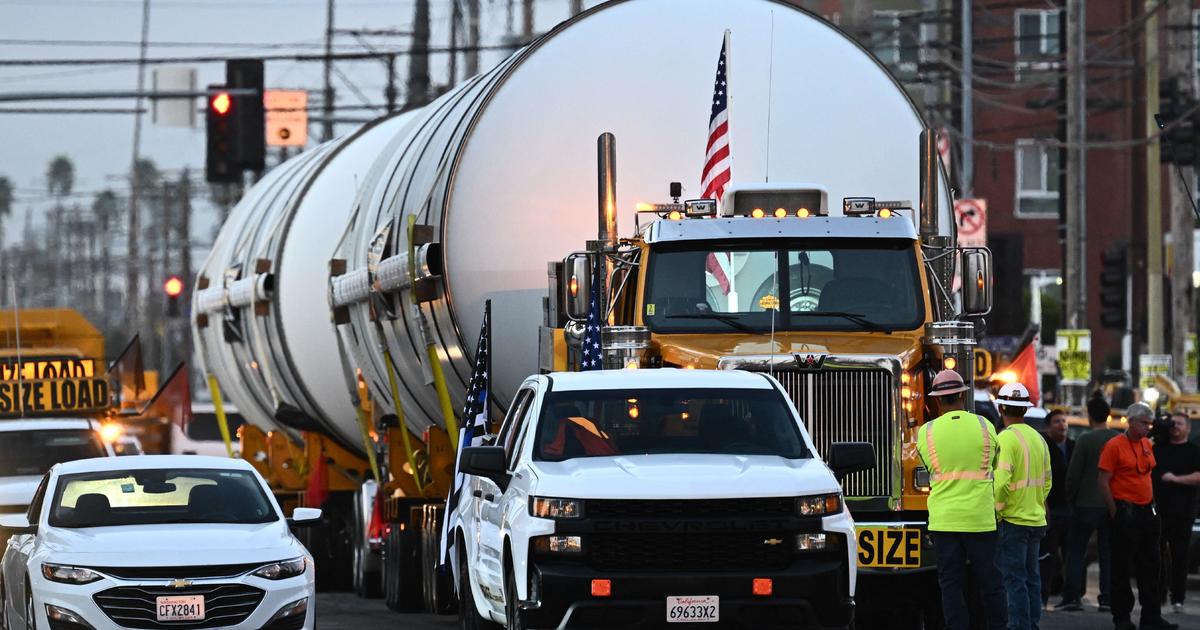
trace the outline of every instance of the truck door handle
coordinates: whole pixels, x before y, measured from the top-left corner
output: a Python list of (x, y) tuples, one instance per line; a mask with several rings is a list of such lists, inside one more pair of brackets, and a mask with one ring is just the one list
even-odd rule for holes
[(476, 498), (480, 498), (482, 495), (482, 491), (480, 490), (473, 490), (472, 495)]
[(493, 502), (495, 499), (495, 495), (491, 493), (489, 493), (484, 495), (484, 499), (489, 502)]

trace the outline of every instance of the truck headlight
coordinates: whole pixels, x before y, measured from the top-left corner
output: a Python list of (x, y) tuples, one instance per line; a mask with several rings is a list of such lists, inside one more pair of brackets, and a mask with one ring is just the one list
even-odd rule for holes
[(67, 584), (81, 585), (91, 583), (100, 580), (103, 576), (89, 569), (48, 563), (42, 563), (42, 570), (43, 576), (49, 581)]
[(840, 513), (842, 509), (842, 501), (840, 493), (832, 493), (834, 494), (816, 495), (797, 498), (797, 513), (801, 516), (822, 516)]
[(574, 519), (582, 517), (583, 507), (583, 501), (576, 499), (572, 499), (537, 497), (531, 497), (530, 504), (531, 516), (550, 519)]
[(265, 565), (254, 571), (252, 575), (270, 580), (282, 580), (302, 575), (305, 571), (307, 564), (306, 558), (300, 557), (294, 559), (282, 561)]
[(582, 553), (583, 549), (582, 537), (577, 535), (551, 535), (535, 537), (531, 541), (535, 552), (541, 554), (577, 554)]

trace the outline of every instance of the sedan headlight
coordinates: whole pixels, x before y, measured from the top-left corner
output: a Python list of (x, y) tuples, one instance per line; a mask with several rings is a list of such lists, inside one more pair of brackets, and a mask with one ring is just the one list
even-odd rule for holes
[(531, 497), (530, 509), (532, 516), (551, 519), (574, 519), (582, 517), (583, 509), (583, 501), (575, 499), (571, 499), (536, 497)]
[(842, 501), (840, 493), (816, 495), (797, 498), (797, 513), (801, 516), (822, 516), (840, 513), (842, 509)]
[(81, 585), (91, 583), (103, 579), (102, 575), (89, 569), (48, 563), (42, 563), (42, 570), (43, 576), (48, 580), (55, 582), (67, 584)]
[(306, 558), (300, 557), (294, 559), (282, 561), (266, 565), (254, 571), (251, 575), (271, 580), (282, 580), (302, 575), (305, 571), (307, 564)]

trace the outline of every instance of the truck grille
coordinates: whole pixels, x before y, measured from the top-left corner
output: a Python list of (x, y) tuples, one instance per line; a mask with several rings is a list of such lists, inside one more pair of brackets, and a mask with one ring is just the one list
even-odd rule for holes
[(836, 442), (861, 441), (873, 444), (876, 452), (876, 468), (847, 476), (842, 487), (847, 497), (879, 497), (892, 495), (894, 476), (891, 459), (894, 447), (893, 376), (885, 369), (839, 369), (810, 372), (776, 370), (774, 374), (792, 398), (805, 423), (819, 453), (827, 457), (830, 445)]
[[(239, 584), (220, 584), (181, 588), (158, 586), (116, 587), (94, 594), (93, 598), (97, 605), (116, 623), (127, 628), (148, 629), (154, 630), (166, 628), (220, 628), (240, 624), (252, 614), (265, 595), (264, 591), (250, 586)], [(205, 595), (205, 619), (200, 621), (157, 622), (157, 596)]]
[(790, 517), (796, 515), (796, 502), (794, 497), (767, 497), (761, 498), (726, 499), (683, 499), (649, 500), (599, 499), (587, 500), (585, 504), (586, 517), (590, 519), (663, 518), (704, 518), (727, 517), (749, 518), (760, 517)]
[(734, 570), (781, 570), (791, 563), (791, 551), (795, 543), (795, 533), (749, 533), (690, 534), (594, 534), (586, 537), (585, 545), (588, 561), (592, 569), (605, 572), (630, 571), (659, 571), (716, 572)]

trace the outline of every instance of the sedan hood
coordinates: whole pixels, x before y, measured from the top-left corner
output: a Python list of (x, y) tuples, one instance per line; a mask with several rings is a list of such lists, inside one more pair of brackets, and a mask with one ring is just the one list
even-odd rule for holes
[(53, 561), (91, 566), (129, 567), (134, 566), (186, 566), (264, 562), (286, 559), (303, 553), (283, 522), (255, 525), (213, 524), (181, 524), (105, 527), (72, 529), (60, 528), (45, 528), (39, 534)]
[(738, 498), (749, 497), (793, 496), (840, 492), (840, 487), (824, 462), (818, 459), (788, 459), (776, 456), (700, 454), (665, 454), (576, 458), (561, 462), (535, 462), (533, 466), (537, 481), (533, 491), (538, 495), (577, 498), (618, 499)]
[(19, 506), (23, 508), (28, 506), (43, 476), (37, 475), (35, 476), (24, 476), (0, 477), (0, 507), (9, 506)]

